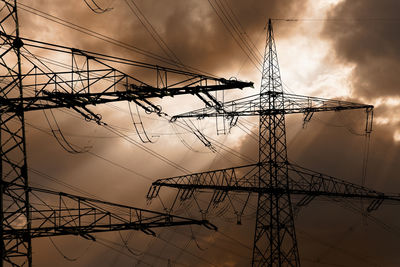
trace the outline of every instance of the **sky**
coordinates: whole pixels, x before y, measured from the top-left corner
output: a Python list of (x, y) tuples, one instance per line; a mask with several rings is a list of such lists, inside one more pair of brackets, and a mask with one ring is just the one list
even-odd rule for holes
[[(286, 91), (298, 94), (346, 100), (374, 105), (374, 124), (369, 147), (366, 185), (381, 192), (400, 193), (399, 170), (400, 121), (395, 112), (400, 106), (400, 96), (398, 91), (400, 62), (399, 2), (395, 0), (258, 1), (217, 0), (203, 1), (187, 0), (145, 1), (99, 0), (95, 1), (21, 0), (19, 13), (21, 36), (33, 39), (165, 66), (172, 59), (178, 59), (188, 68), (222, 77), (254, 82), (254, 89), (234, 90), (225, 94), (228, 99), (258, 93), (261, 78), (260, 65), (264, 51), (267, 19), (272, 18), (282, 78)], [(236, 225), (235, 213), (224, 204), (214, 209), (207, 218), (221, 229), (217, 234), (199, 226), (157, 230), (158, 239), (139, 232), (97, 234), (99, 243), (73, 236), (37, 239), (33, 244), (34, 265), (40, 266), (150, 266), (191, 266), (246, 266), (250, 264), (255, 216), (255, 200), (253, 196), (242, 220), (242, 225)], [(155, 199), (149, 206), (145, 197), (152, 180), (184, 174), (94, 123), (87, 123), (78, 116), (55, 109), (54, 117), (69, 142), (86, 148), (87, 153), (71, 154), (64, 150), (51, 135), (43, 112), (32, 112), (26, 115), (27, 127), (28, 166), (108, 201), (162, 211), (162, 204)], [(397, 245), (400, 235), (398, 205), (384, 205), (371, 215), (376, 219), (368, 220), (350, 210), (348, 203), (319, 199), (300, 209), (295, 219), (299, 251), (303, 266), (398, 266)], [(365, 114), (362, 110), (313, 115), (312, 121), (303, 126), (302, 115), (287, 116), (288, 160), (307, 168), (360, 184), (365, 142), (363, 135)], [(192, 172), (197, 172), (240, 165), (248, 162), (218, 147), (214, 154), (192, 134), (155, 115), (139, 111), (147, 134), (152, 142), (144, 145)], [(233, 127), (229, 135), (217, 135), (215, 120), (192, 121), (216, 146), (219, 142), (256, 162), (258, 157), (257, 118), (240, 118), (240, 127)], [(140, 142), (131, 120), (128, 103), (92, 107), (104, 120)], [(193, 95), (170, 99), (154, 100), (169, 116), (202, 107), (202, 102)], [(33, 185), (81, 194), (52, 181), (31, 173), (30, 180)], [(56, 23), (57, 18), (91, 30), (91, 35)], [(195, 204), (180, 210), (181, 215), (201, 218)], [(145, 80), (154, 79), (151, 74), (127, 68), (125, 72)], [(219, 7), (230, 13), (237, 23), (238, 35), (224, 16)], [(163, 61), (135, 52), (137, 48), (162, 57)], [(166, 189), (163, 195), (168, 202), (175, 193)], [(103, 40), (105, 36), (120, 41), (119, 46)], [(106, 12), (100, 13), (93, 12), (94, 2)], [(239, 39), (246, 39), (250, 52)], [(137, 113), (133, 103), (130, 108)], [(131, 252), (123, 245), (125, 241)]]

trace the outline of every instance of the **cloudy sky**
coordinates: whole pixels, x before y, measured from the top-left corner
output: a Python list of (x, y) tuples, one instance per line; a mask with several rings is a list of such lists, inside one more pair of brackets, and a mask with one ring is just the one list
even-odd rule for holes
[[(21, 0), (19, 13), (22, 36), (34, 39), (161, 65), (178, 60), (188, 68), (227, 78), (234, 77), (255, 83), (255, 89), (227, 93), (227, 97), (238, 97), (256, 93), (261, 79), (260, 65), (264, 51), (267, 18), (274, 18), (274, 30), (282, 77), (287, 91), (299, 94), (342, 99), (375, 105), (374, 129), (370, 143), (366, 185), (384, 192), (400, 193), (399, 170), (400, 119), (395, 113), (399, 108), (400, 61), (399, 2), (394, 0), (259, 1), (217, 0), (203, 1), (187, 0), (163, 1), (147, 0), (125, 1), (119, 0), (73, 1)], [(158, 200), (147, 206), (145, 196), (152, 180), (184, 174), (127, 141), (117, 137), (101, 127), (61, 111), (54, 111), (54, 117), (69, 142), (88, 149), (87, 153), (73, 154), (66, 152), (49, 133), (50, 129), (42, 112), (33, 112), (27, 115), (27, 123), (36, 127), (27, 126), (28, 166), (108, 201), (161, 210), (162, 206)], [(253, 199), (246, 211), (241, 226), (236, 226), (234, 212), (221, 205), (208, 218), (221, 228), (219, 233), (212, 233), (199, 227), (158, 231), (159, 238), (148, 237), (141, 233), (114, 233), (98, 235), (98, 243), (75, 237), (57, 237), (52, 240), (69, 260), (63, 257), (48, 238), (34, 241), (34, 265), (40, 266), (168, 266), (168, 262), (174, 266), (244, 266), (250, 263), (256, 204)], [(400, 236), (398, 206), (384, 205), (376, 212), (374, 221), (366, 221), (360, 214), (352, 212), (347, 204), (320, 199), (301, 209), (296, 218), (296, 229), (303, 266), (398, 266), (397, 246)], [(361, 183), (364, 141), (363, 130), (366, 115), (361, 111), (318, 114), (303, 128), (301, 114), (287, 118), (288, 159), (305, 167), (356, 183)], [(192, 172), (196, 172), (249, 163), (217, 146), (217, 153), (212, 153), (193, 135), (162, 118), (139, 111), (147, 134), (152, 142), (144, 145)], [(193, 121), (215, 145), (221, 143), (255, 162), (257, 158), (257, 118), (240, 119), (241, 127), (233, 128), (230, 135), (217, 135), (215, 121)], [(136, 141), (141, 142), (132, 122), (127, 102), (92, 108), (103, 115), (104, 121), (115, 126)], [(201, 101), (191, 96), (157, 101), (170, 116), (202, 106)], [(33, 184), (78, 194), (73, 190), (34, 174), (30, 178)], [(200, 216), (196, 205), (187, 209), (196, 219)], [(94, 13), (95, 3), (106, 12)], [(139, 78), (143, 73), (127, 69)], [(125, 240), (131, 251), (122, 246)], [(233, 19), (229, 22), (226, 17), (227, 13)], [(136, 114), (136, 106), (130, 107)]]

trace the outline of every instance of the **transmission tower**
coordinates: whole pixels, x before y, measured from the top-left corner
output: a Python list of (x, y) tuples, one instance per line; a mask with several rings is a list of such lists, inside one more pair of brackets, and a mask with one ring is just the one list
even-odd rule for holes
[[(159, 98), (187, 94), (193, 94), (204, 100), (216, 101), (209, 91), (249, 87), (253, 83), (229, 80), (128, 60), (28, 39), (20, 37), (16, 0), (1, 0), (0, 5), (0, 112), (1, 166), (0, 201), (1, 239), (0, 245), (1, 257), (0, 266), (32, 266), (32, 238), (63, 235), (76, 235), (95, 240), (91, 233), (132, 229), (153, 234), (152, 228), (192, 224), (204, 225), (216, 229), (206, 221), (195, 220), (74, 195), (38, 188), (31, 187), (28, 178), (25, 124), (24, 114), (28, 111), (61, 108), (72, 109), (89, 121), (94, 121), (101, 125), (106, 125), (99, 114), (94, 113), (89, 106), (118, 101), (132, 101), (148, 112), (153, 112), (162, 115), (161, 107), (150, 102), (148, 98)], [(54, 70), (48, 67), (45, 62), (56, 62), (33, 53), (28, 49), (33, 49), (55, 53), (70, 58), (68, 69)], [(111, 63), (147, 70), (153, 74), (155, 85), (151, 85), (113, 67)]]
[(377, 209), (384, 200), (393, 201), (400, 201), (400, 197), (386, 195), (382, 193), (295, 165), (288, 160), (287, 151), (285, 115), (303, 112), (305, 122), (309, 121), (315, 112), (336, 111), (352, 109), (365, 109), (367, 114), (366, 135), (372, 131), (372, 114), (373, 106), (335, 100), (304, 96), (284, 93), (280, 73), (271, 20), (269, 20), (262, 74), (260, 94), (255, 95), (216, 105), (212, 108), (208, 107), (175, 116), (173, 120), (180, 118), (190, 118), (221, 117), (234, 122), (238, 116), (259, 116), (259, 153), (258, 162), (254, 164), (175, 177), (156, 180), (148, 192), (148, 199), (157, 198), (161, 187), (170, 187), (178, 189), (176, 197), (183, 201), (194, 197), (194, 192), (208, 190), (212, 191), (211, 203), (217, 204), (225, 200), (230, 192), (244, 192), (257, 194), (257, 207), (252, 259), (252, 266), (300, 266), (300, 260), (294, 222), (294, 210), (292, 197), (298, 195), (303, 198), (295, 206), (302, 206), (306, 205), (318, 196), (337, 198), (362, 199), (369, 201), (368, 212)]

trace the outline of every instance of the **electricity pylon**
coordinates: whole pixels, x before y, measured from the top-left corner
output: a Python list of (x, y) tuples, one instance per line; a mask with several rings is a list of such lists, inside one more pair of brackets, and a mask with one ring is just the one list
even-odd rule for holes
[(188, 118), (221, 117), (230, 119), (233, 123), (238, 116), (259, 116), (259, 157), (257, 163), (243, 166), (186, 175), (158, 180), (154, 182), (148, 193), (148, 198), (151, 199), (158, 196), (161, 187), (170, 187), (178, 189), (177, 198), (183, 201), (193, 197), (196, 190), (211, 190), (213, 194), (210, 201), (217, 204), (225, 200), (230, 192), (245, 192), (257, 194), (257, 204), (256, 221), (252, 257), (252, 266), (300, 266), (300, 261), (294, 223), (293, 206), (292, 196), (299, 195), (303, 197), (296, 206), (305, 206), (316, 197), (321, 196), (339, 198), (364, 199), (370, 201), (367, 211), (377, 209), (384, 200), (393, 201), (400, 201), (400, 196), (389, 196), (379, 192), (301, 167), (289, 162), (287, 155), (285, 114), (305, 113), (304, 121), (309, 121), (315, 112), (334, 111), (353, 109), (365, 109), (367, 113), (366, 132), (370, 133), (372, 129), (372, 114), (373, 106), (342, 101), (288, 94), (283, 91), (271, 20), (269, 20), (263, 67), (260, 94), (216, 105), (212, 108), (208, 107), (172, 117), (174, 121), (179, 118)]
[[(88, 120), (103, 124), (101, 116), (90, 110), (89, 106), (105, 103), (125, 100), (134, 102), (147, 112), (162, 114), (161, 107), (150, 102), (148, 98), (159, 98), (193, 93), (203, 100), (217, 101), (207, 92), (252, 86), (252, 83), (229, 80), (133, 61), (27, 39), (20, 37), (16, 0), (1, 0), (0, 5), (0, 130), (1, 180), (0, 184), (1, 256), (0, 266), (8, 265), (15, 266), (32, 266), (32, 238), (45, 236), (68, 235), (78, 235), (92, 239), (91, 233), (130, 229), (153, 233), (151, 228), (192, 224), (199, 224), (215, 228), (206, 221), (194, 220), (78, 196), (29, 186), (26, 146), (25, 121), (24, 115), (26, 111), (60, 108), (71, 108)], [(150, 71), (156, 84), (151, 85), (110, 65), (111, 63)], [(52, 59), (43, 58), (43, 53), (57, 53), (57, 57), (68, 57), (71, 63), (65, 71), (65, 65)], [(58, 70), (54, 70), (45, 64), (49, 62), (58, 66)], [(42, 50), (37, 54), (32, 53), (27, 48)]]

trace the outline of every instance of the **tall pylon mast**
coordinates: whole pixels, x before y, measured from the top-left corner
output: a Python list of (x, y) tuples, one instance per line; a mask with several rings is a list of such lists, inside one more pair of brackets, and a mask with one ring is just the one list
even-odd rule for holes
[[(16, 236), (14, 239), (6, 241), (2, 238), (1, 247), (2, 259), (8, 259), (6, 260), (14, 266), (20, 261), (14, 261), (15, 258), (24, 258), (28, 266), (32, 266), (32, 245), (30, 232), (31, 224), (29, 205), (29, 197), (28, 190), (16, 190), (15, 185), (21, 185), (28, 188), (28, 173), (26, 153), (26, 139), (25, 132), (24, 115), (22, 103), (23, 96), (21, 60), (21, 51), (22, 43), (20, 36), (17, 9), (17, 0), (12, 1), (2, 1), (0, 16), (0, 21), (2, 26), (0, 36), (2, 44), (1, 64), (1, 75), (12, 75), (13, 79), (2, 81), (0, 95), (2, 102), (12, 98), (20, 99), (15, 106), (15, 112), (11, 113), (0, 113), (0, 132), (1, 182), (0, 186), (1, 198), (0, 206), (1, 206), (0, 218), (2, 222), (1, 235), (3, 237), (6, 230), (11, 230), (17, 227), (18, 221), (23, 220), (20, 223), (25, 225), (26, 234)], [(9, 37), (15, 33), (15, 38)], [(3, 260), (1, 260), (0, 266), (3, 266)], [(11, 184), (7, 185), (3, 182), (8, 182)]]
[(266, 42), (260, 93), (250, 96), (216, 105), (212, 108), (208, 107), (173, 116), (173, 121), (182, 118), (189, 118), (222, 117), (232, 121), (241, 116), (259, 116), (259, 158), (257, 163), (235, 167), (161, 179), (154, 182), (147, 195), (149, 199), (159, 196), (160, 187), (169, 187), (178, 189), (177, 198), (183, 201), (196, 197), (194, 192), (203, 192), (209, 190), (213, 192), (209, 205), (218, 204), (227, 199), (227, 195), (235, 192), (253, 194), (257, 195), (256, 225), (253, 244), (252, 261), (252, 266), (300, 266), (300, 260), (296, 236), (291, 195), (303, 197), (295, 206), (304, 206), (308, 204), (315, 198), (321, 196), (337, 199), (363, 199), (370, 202), (365, 211), (370, 212), (376, 209), (385, 201), (400, 202), (400, 197), (396, 195), (389, 195), (358, 185), (298, 166), (288, 161), (286, 140), (285, 115), (303, 113), (305, 122), (309, 121), (315, 112), (322, 112), (361, 109), (365, 110), (367, 115), (366, 126), (366, 134), (370, 134), (372, 127), (373, 106), (338, 100), (328, 99), (290, 94), (283, 92), (271, 19), (269, 20)]
[(258, 194), (255, 231), (254, 238), (252, 266), (299, 266), (299, 258), (292, 210), (290, 196), (286, 189), (288, 188), (288, 179), (287, 158), (285, 114), (274, 112), (267, 114), (266, 111), (271, 111), (283, 109), (284, 105), (283, 92), (282, 84), (271, 20), (269, 20), (268, 27), (268, 32), (263, 63), (263, 67), (260, 92), (260, 107), (261, 114), (259, 117), (259, 163), (258, 186), (261, 188), (271, 187), (276, 188), (282, 188), (282, 194)]

